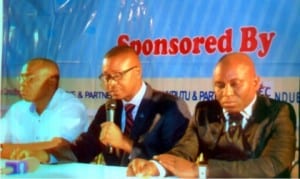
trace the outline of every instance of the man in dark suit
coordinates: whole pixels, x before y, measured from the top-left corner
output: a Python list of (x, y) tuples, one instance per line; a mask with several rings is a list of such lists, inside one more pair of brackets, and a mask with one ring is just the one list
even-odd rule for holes
[[(136, 159), (131, 162), (128, 167), (127, 175), (163, 175), (167, 174), (182, 177), (198, 177), (202, 178), (209, 177), (252, 177), (285, 177), (289, 175), (289, 170), (293, 161), (295, 152), (295, 126), (296, 116), (293, 107), (289, 104), (284, 102), (276, 101), (267, 97), (259, 95), (257, 92), (260, 86), (260, 79), (256, 74), (254, 65), (250, 57), (242, 53), (231, 53), (222, 57), (215, 67), (213, 75), (213, 84), (216, 100), (212, 101), (199, 102), (195, 109), (195, 113), (183, 138), (167, 153), (155, 156), (153, 161), (148, 161), (141, 159)], [(203, 156), (201, 162), (197, 162), (198, 155)]]
[[(135, 51), (131, 47), (123, 46), (117, 46), (108, 51), (103, 60), (102, 73), (99, 77), (104, 88), (115, 102), (114, 107), (115, 109), (114, 122), (107, 121), (106, 110), (106, 106), (104, 103), (98, 110), (87, 132), (81, 134), (76, 141), (69, 145), (62, 141), (59, 148), (48, 150), (46, 154), (45, 151), (27, 151), (28, 156), (34, 156), (40, 159), (41, 162), (52, 162), (56, 160), (86, 162), (93, 162), (96, 157), (103, 156), (105, 164), (112, 165), (127, 165), (130, 160), (136, 157), (150, 159), (155, 155), (166, 152), (171, 149), (174, 145), (183, 135), (188, 125), (189, 119), (192, 118), (187, 105), (182, 99), (164, 92), (153, 89), (150, 85), (145, 82), (142, 77), (142, 66), (139, 58)], [(126, 113), (125, 108), (129, 103), (134, 109), (128, 114)], [(132, 120), (128, 125), (126, 120), (127, 115), (131, 116)], [(129, 133), (129, 126), (132, 125)]]
[[(102, 152), (106, 163), (110, 165), (127, 165), (130, 159), (137, 157), (141, 157), (149, 160), (154, 155), (166, 152), (183, 136), (191, 116), (186, 103), (181, 99), (174, 96), (154, 89), (148, 84), (143, 81), (142, 74), (142, 66), (139, 58), (135, 51), (130, 47), (124, 46), (118, 46), (111, 49), (104, 57), (102, 69), (102, 73), (99, 77), (102, 82), (105, 89), (112, 98), (116, 100), (116, 105), (114, 122), (106, 121), (105, 104), (100, 107), (87, 133), (82, 134), (78, 139), (71, 147), (79, 162), (91, 162), (95, 156)], [(133, 104), (132, 116), (134, 120), (130, 134), (124, 134), (127, 127), (125, 107), (128, 104)], [(113, 152), (108, 151), (109, 147), (114, 148)]]

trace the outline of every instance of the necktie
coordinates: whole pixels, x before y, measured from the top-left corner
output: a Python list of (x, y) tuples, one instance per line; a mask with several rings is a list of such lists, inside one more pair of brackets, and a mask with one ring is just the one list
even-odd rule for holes
[(243, 117), (242, 114), (238, 113), (229, 113), (229, 125), (228, 132), (230, 136), (230, 137), (234, 137), (233, 136), (238, 128), (241, 128), (241, 125)]
[(130, 135), (133, 124), (133, 117), (132, 112), (135, 106), (134, 104), (126, 104), (125, 106), (126, 116), (126, 120), (125, 129), (124, 133), (129, 136)]

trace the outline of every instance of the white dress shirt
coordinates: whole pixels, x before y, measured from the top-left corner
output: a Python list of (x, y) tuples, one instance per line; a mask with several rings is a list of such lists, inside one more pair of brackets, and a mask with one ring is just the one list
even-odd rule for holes
[[(251, 117), (254, 103), (255, 103), (257, 97), (256, 94), (254, 98), (251, 102), (244, 110), (240, 111), (240, 113), (241, 113), (243, 117), (242, 122), (242, 128), (244, 129), (247, 123), (249, 118)], [(223, 107), (223, 113), (225, 117), (225, 131), (228, 131), (229, 127), (229, 114)]]
[(0, 119), (0, 143), (27, 143), (48, 141), (56, 137), (61, 137), (71, 142), (75, 140), (80, 133), (87, 130), (89, 123), (86, 109), (83, 103), (73, 95), (64, 91), (64, 90), (59, 88), (56, 91), (50, 102), (44, 111), (39, 115), (36, 111), (35, 105), (31, 102), (23, 100), (17, 102), (13, 104), (2, 119)]
[(145, 83), (143, 81), (142, 86), (138, 92), (133, 98), (131, 101), (126, 101), (122, 100), (123, 104), (122, 117), (121, 124), (122, 132), (124, 132), (125, 128), (126, 118), (125, 109), (125, 105), (131, 103), (129, 104), (134, 104), (135, 106), (132, 112), (133, 120), (135, 119), (139, 106), (146, 92), (146, 88), (147, 88)]

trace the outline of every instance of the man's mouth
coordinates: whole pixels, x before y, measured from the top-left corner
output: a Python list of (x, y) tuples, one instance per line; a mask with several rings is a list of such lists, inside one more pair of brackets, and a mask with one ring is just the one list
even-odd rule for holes
[(236, 106), (236, 102), (232, 101), (226, 101), (222, 103), (223, 107), (226, 108), (232, 108)]

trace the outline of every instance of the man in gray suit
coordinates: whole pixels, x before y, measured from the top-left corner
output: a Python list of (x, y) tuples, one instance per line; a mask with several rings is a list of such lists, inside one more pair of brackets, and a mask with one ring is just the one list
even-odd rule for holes
[[(260, 86), (260, 79), (256, 74), (254, 65), (250, 57), (242, 53), (231, 53), (222, 57), (215, 67), (213, 75), (213, 84), (216, 100), (211, 101), (199, 102), (195, 109), (195, 113), (183, 138), (167, 153), (155, 156), (152, 161), (148, 161), (141, 159), (136, 159), (131, 162), (128, 167), (127, 175), (175, 175), (181, 177), (198, 177), (202, 178), (209, 177), (236, 177), (240, 178), (245, 177), (288, 177), (290, 168), (294, 159), (296, 138), (295, 133), (295, 126), (296, 116), (293, 107), (289, 104), (284, 102), (276, 101), (267, 97), (259, 95), (257, 92)], [(196, 162), (200, 153), (203, 158), (202, 162)]]

